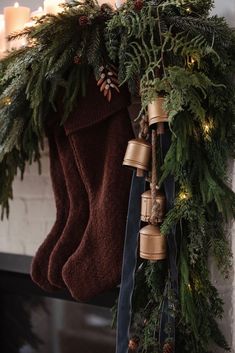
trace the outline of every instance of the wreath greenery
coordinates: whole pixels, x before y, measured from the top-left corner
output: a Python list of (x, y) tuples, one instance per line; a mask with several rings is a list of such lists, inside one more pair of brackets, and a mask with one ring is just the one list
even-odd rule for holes
[[(172, 137), (171, 145), (160, 170), (160, 184), (169, 174), (174, 175), (177, 187), (177, 195), (174, 206), (164, 220), (161, 230), (166, 235), (173, 226), (177, 226), (177, 236), (179, 240), (179, 299), (174, 298), (170, 290), (164, 292), (165, 284), (169, 279), (165, 264), (161, 262), (154, 263), (143, 262), (136, 274), (136, 287), (133, 302), (132, 329), (139, 339), (139, 352), (161, 352), (156, 333), (159, 329), (160, 309), (164, 296), (168, 296), (174, 304), (170, 313), (176, 320), (176, 352), (211, 353), (210, 345), (214, 343), (228, 351), (229, 347), (217, 324), (223, 313), (223, 303), (211, 281), (208, 266), (208, 256), (213, 256), (222, 275), (228, 276), (231, 264), (231, 255), (227, 237), (227, 222), (235, 216), (235, 196), (230, 187), (230, 181), (227, 176), (227, 164), (234, 155), (235, 139), (235, 92), (234, 85), (235, 63), (235, 36), (223, 18), (208, 16), (214, 2), (207, 0), (129, 0), (120, 8), (114, 11), (106, 3), (100, 7), (94, 0), (85, 0), (85, 2), (72, 1), (64, 6), (64, 11), (57, 15), (47, 15), (37, 20), (35, 25), (11, 37), (27, 36), (28, 45), (7, 55), (0, 63), (0, 202), (2, 206), (2, 216), (9, 211), (9, 201), (12, 197), (12, 183), (18, 170), (23, 175), (26, 163), (36, 161), (40, 164), (40, 151), (43, 146), (44, 124), (50, 117), (49, 111), (55, 110), (58, 94), (62, 86), (65, 93), (63, 98), (64, 110), (63, 122), (76, 105), (78, 93), (85, 94), (88, 75), (91, 69), (99, 81), (101, 68), (111, 64), (118, 68), (119, 83), (127, 83), (132, 94), (140, 94), (142, 105), (140, 114), (145, 113), (147, 105), (158, 95), (164, 94)], [(172, 332), (169, 327), (169, 338), (162, 352), (168, 352)], [(162, 157), (159, 151), (158, 161)]]

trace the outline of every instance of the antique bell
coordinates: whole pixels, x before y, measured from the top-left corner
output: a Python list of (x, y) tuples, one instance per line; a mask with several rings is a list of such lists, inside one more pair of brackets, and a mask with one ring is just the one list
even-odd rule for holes
[[(152, 199), (151, 190), (147, 190), (149, 191), (144, 192), (141, 197), (141, 220), (144, 222), (149, 222), (150, 216), (151, 218), (152, 208)], [(157, 221), (159, 223), (163, 222), (166, 206), (166, 200), (165, 195), (161, 191), (157, 190), (156, 200), (158, 208)]]
[(168, 115), (166, 111), (165, 111), (163, 107), (164, 101), (164, 97), (156, 97), (148, 106), (148, 112), (149, 126), (151, 126), (157, 123), (163, 123), (168, 121)]
[(151, 144), (144, 139), (140, 138), (138, 138), (129, 141), (123, 163), (123, 165), (128, 166), (133, 168), (137, 168), (137, 175), (140, 174), (138, 171), (146, 171), (150, 168), (149, 167), (151, 156)]
[(150, 225), (146, 226), (140, 230), (140, 256), (141, 258), (153, 261), (165, 259), (167, 255), (167, 242), (166, 237), (161, 234), (160, 229), (158, 226)]

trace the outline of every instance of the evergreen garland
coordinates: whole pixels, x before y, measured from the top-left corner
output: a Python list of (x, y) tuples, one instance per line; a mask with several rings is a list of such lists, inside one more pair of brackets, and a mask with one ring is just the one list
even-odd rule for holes
[[(138, 1), (129, 0), (119, 9), (114, 11), (107, 5), (100, 6), (93, 0), (82, 2), (74, 0), (64, 6), (64, 11), (57, 15), (46, 15), (39, 19), (35, 25), (11, 37), (26, 36), (29, 44), (22, 49), (9, 53), (0, 63), (0, 202), (2, 206), (2, 215), (9, 210), (9, 201), (12, 197), (12, 183), (18, 170), (23, 175), (26, 163), (36, 161), (40, 164), (40, 151), (43, 146), (44, 126), (52, 111), (56, 109), (58, 97), (63, 91), (64, 121), (76, 105), (78, 94), (85, 95), (87, 78), (91, 69), (98, 79), (100, 67), (111, 63), (118, 68), (119, 83), (127, 82), (132, 94), (140, 94), (142, 102), (141, 114), (146, 112), (147, 105), (158, 95), (165, 95), (165, 108), (169, 115), (169, 125), (172, 132), (171, 146), (162, 164), (160, 171), (162, 184), (168, 175), (174, 175), (177, 192), (174, 207), (169, 211), (160, 230), (167, 236), (171, 228), (175, 226), (178, 240), (179, 298), (175, 298), (172, 291), (166, 264), (161, 261), (156, 263), (142, 262), (136, 273), (136, 284), (133, 302), (132, 331), (139, 338), (139, 352), (145, 353), (164, 352), (158, 341), (162, 303), (166, 297), (173, 303), (171, 315), (176, 321), (176, 352), (209, 353), (211, 344), (216, 344), (225, 350), (229, 348), (217, 324), (223, 313), (223, 304), (215, 287), (211, 284), (207, 258), (212, 255), (221, 273), (227, 278), (231, 265), (231, 254), (227, 237), (226, 222), (235, 217), (235, 197), (226, 174), (227, 162), (234, 157), (235, 145), (235, 92), (233, 79), (235, 72), (235, 36), (223, 18), (208, 16), (214, 2), (207, 0), (153, 0)], [(166, 343), (171, 344), (171, 327)], [(163, 159), (159, 151), (158, 161)]]

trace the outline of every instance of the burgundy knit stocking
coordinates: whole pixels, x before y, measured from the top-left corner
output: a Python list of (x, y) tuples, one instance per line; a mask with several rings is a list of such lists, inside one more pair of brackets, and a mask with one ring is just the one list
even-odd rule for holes
[[(81, 301), (86, 301), (92, 297), (119, 284), (121, 271), (123, 247), (129, 192), (131, 177), (131, 172), (126, 168), (122, 167), (122, 163), (128, 140), (134, 137), (128, 113), (126, 108), (121, 108), (119, 103), (119, 109), (104, 120), (97, 123), (86, 128), (79, 129), (70, 134), (69, 138), (74, 151), (77, 167), (84, 183), (88, 194), (90, 210), (90, 215), (88, 224), (84, 235), (81, 242), (76, 251), (69, 259), (63, 268), (63, 278), (73, 297)], [(103, 98), (99, 92), (98, 101), (95, 101), (95, 95), (93, 95), (93, 105), (95, 109), (99, 111), (101, 101), (101, 107)]]
[(51, 129), (48, 133), (49, 148), (50, 164), (50, 170), (52, 183), (56, 206), (56, 220), (53, 227), (48, 235), (45, 240), (39, 248), (33, 260), (31, 268), (31, 274), (33, 281), (37, 283), (40, 287), (47, 291), (51, 291), (59, 289), (49, 283), (48, 278), (48, 273), (49, 259), (50, 255), (62, 233), (66, 223), (68, 215), (69, 209), (69, 202), (66, 185), (65, 183), (65, 179), (56, 143), (56, 140), (62, 140), (65, 136), (63, 128), (54, 127), (53, 132)]
[(62, 276), (62, 268), (68, 259), (75, 251), (78, 247), (88, 222), (89, 212), (88, 196), (78, 171), (71, 146), (68, 137), (66, 137), (64, 132), (63, 138), (56, 140), (58, 150), (65, 178), (66, 187), (68, 192), (70, 208), (69, 209), (69, 215), (61, 237), (60, 237), (53, 250), (50, 256), (48, 275), (49, 281), (53, 284), (60, 287), (64, 287), (64, 282)]

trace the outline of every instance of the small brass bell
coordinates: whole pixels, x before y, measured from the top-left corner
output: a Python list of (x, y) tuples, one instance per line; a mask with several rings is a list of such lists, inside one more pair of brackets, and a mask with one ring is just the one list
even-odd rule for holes
[(165, 111), (163, 107), (164, 101), (164, 97), (158, 97), (152, 101), (148, 106), (148, 112), (149, 126), (153, 125), (157, 123), (163, 123), (168, 121), (168, 115), (166, 111)]
[[(149, 222), (152, 212), (152, 199), (151, 190), (147, 190), (149, 191), (144, 192), (141, 197), (141, 220), (144, 222)], [(158, 223), (164, 222), (163, 221), (164, 217), (166, 208), (166, 200), (165, 195), (161, 191), (157, 190), (156, 203), (157, 201), (158, 210), (157, 219)]]
[(139, 170), (145, 171), (149, 169), (149, 167), (151, 156), (151, 144), (144, 139), (140, 138), (138, 138), (129, 141), (123, 163), (123, 165), (131, 167), (136, 168)]
[(161, 234), (160, 229), (158, 226), (150, 225), (146, 226), (140, 230), (140, 256), (141, 258), (153, 261), (165, 259), (167, 255), (167, 242), (166, 237)]

